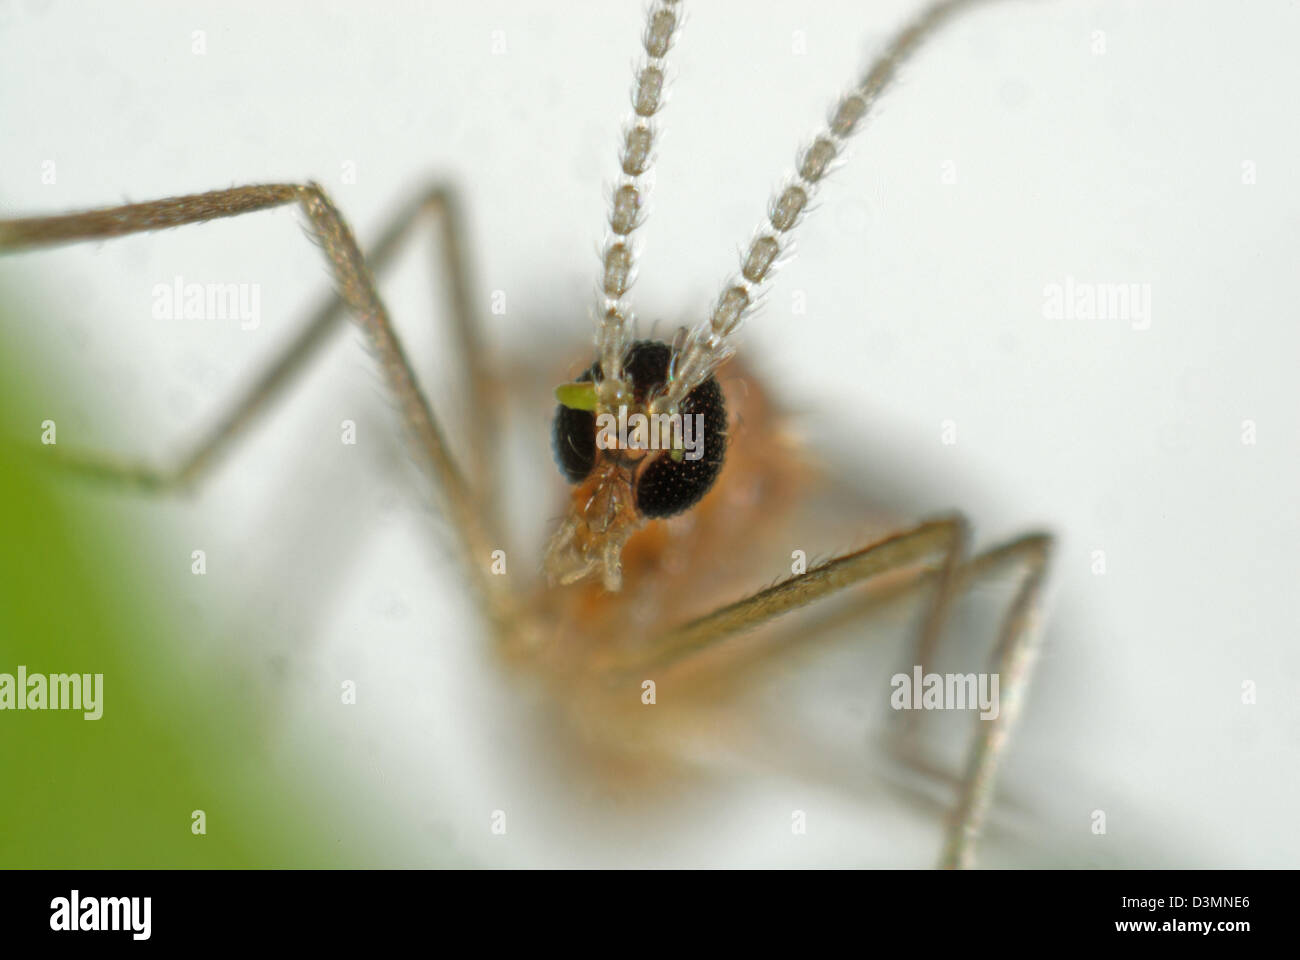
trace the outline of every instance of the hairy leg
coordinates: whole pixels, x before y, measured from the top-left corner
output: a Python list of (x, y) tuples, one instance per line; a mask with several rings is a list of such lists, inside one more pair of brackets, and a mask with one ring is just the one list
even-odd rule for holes
[(1038, 604), (1054, 539), (1048, 534), (1035, 532), (979, 556), (960, 577), (966, 583), (1008, 567), (1021, 569), (1024, 576), (1005, 616), (989, 670), (999, 676), (1002, 692), (997, 717), (976, 720), (977, 727), (970, 749), (956, 807), (951, 816), (940, 865), (946, 868), (965, 868), (973, 865), (975, 844), (992, 799), (997, 767), (1029, 690), (1040, 631)]
[[(491, 553), (498, 543), (474, 491), (454, 461), (441, 428), (420, 388), (375, 285), (370, 269), (345, 221), (320, 187), (314, 184), (274, 184), (249, 186), (63, 215), (0, 221), (0, 252), (115, 237), (236, 216), (296, 203), (307, 216), (312, 233), (330, 264), (339, 300), (351, 310), (375, 351), (408, 425), (429, 464), (472, 580), (486, 602), (495, 627), (503, 630), (512, 615), (509, 597), (487, 572)], [(301, 349), (283, 355), (257, 387), (215, 432), (216, 441), (182, 464), (177, 476), (193, 475), (238, 429), (269, 394), (277, 391), (306, 358)], [(452, 296), (458, 303), (461, 348), (479, 350), (468, 314), (468, 298), (463, 279), (452, 278)], [(333, 322), (334, 304), (325, 306), (295, 345), (310, 354)], [(489, 378), (481, 359), (468, 363), (471, 380), (483, 388)], [(463, 267), (458, 247), (449, 257)], [(488, 443), (491, 438), (479, 433), (477, 442)], [(136, 479), (151, 480), (147, 472)]]
[(656, 642), (652, 660), (644, 666), (664, 668), (737, 634), (755, 628), (784, 614), (808, 605), (847, 587), (942, 557), (946, 565), (955, 545), (964, 541), (966, 523), (961, 517), (953, 516), (929, 521), (911, 530), (896, 534), (863, 549), (832, 559), (805, 572), (674, 629)]
[(855, 613), (933, 583), (934, 590), (948, 595), (931, 603), (915, 647), (933, 653), (944, 616), (954, 597), (975, 582), (1011, 567), (1025, 570), (1024, 577), (1004, 619), (990, 669), (1001, 678), (1000, 710), (995, 718), (976, 720), (978, 726), (958, 789), (958, 799), (949, 819), (940, 867), (972, 867), (975, 848), (992, 796), (997, 767), (1030, 685), (1036, 636), (1037, 606), (1053, 538), (1046, 533), (1033, 533), (988, 551), (967, 562), (958, 563), (967, 539), (967, 525), (959, 515), (934, 520), (860, 550), (834, 559), (677, 628), (666, 635), (648, 658), (620, 667), (620, 675), (642, 677), (647, 669), (664, 669), (711, 648), (726, 639), (755, 628), (841, 590), (910, 570), (916, 575), (891, 578), (882, 589), (869, 594)]

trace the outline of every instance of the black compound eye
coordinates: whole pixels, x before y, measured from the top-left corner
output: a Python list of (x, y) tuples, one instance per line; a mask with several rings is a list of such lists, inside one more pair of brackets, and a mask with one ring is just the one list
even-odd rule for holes
[(711, 378), (687, 395), (681, 406), (682, 417), (690, 417), (695, 437), (702, 441), (701, 457), (695, 460), (684, 458), (675, 460), (668, 456), (659, 456), (640, 473), (635, 495), (638, 510), (647, 517), (668, 517), (694, 506), (711, 488), (721, 470), (726, 444), (726, 415), (722, 391), (715, 378)]
[[(596, 453), (596, 415), (589, 411), (575, 409), (561, 405), (557, 406), (552, 433), (552, 448), (557, 464), (570, 483), (579, 483), (589, 475), (595, 463)], [(578, 381), (590, 381), (594, 374), (594, 367), (578, 377)]]
[[(713, 377), (687, 395), (681, 404), (680, 415), (691, 418), (692, 442), (697, 445), (698, 458), (659, 456), (639, 472), (635, 494), (636, 507), (645, 517), (660, 518), (680, 513), (697, 503), (711, 488), (721, 470), (725, 451), (727, 421), (722, 389)], [(589, 475), (597, 458), (595, 414), (559, 405), (554, 419), (552, 445), (558, 465), (570, 483), (579, 483)], [(671, 349), (666, 343), (639, 340), (629, 351), (624, 365), (636, 402), (644, 404), (649, 394), (665, 382)], [(581, 382), (594, 380), (599, 371), (596, 363), (576, 379)]]

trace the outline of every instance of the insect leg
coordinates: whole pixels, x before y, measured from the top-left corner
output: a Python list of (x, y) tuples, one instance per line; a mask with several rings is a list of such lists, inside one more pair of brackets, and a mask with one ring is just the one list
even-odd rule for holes
[[(336, 298), (319, 310), (306, 330), (214, 432), (174, 471), (156, 471), (89, 460), (82, 464), (103, 476), (120, 476), (157, 487), (195, 478), (268, 398), (302, 366), (334, 324), (340, 302), (350, 308), (372, 345), (401, 407), (404, 419), (428, 460), (465, 558), (498, 626), (506, 622), (509, 600), (485, 570), (496, 542), (474, 492), (452, 458), (444, 434), (419, 386), (372, 278), (370, 267), (358, 248), (350, 229), (319, 185), (275, 184), (248, 186), (51, 217), (0, 220), (0, 252), (115, 237), (236, 216), (295, 203), (306, 213), (314, 236), (330, 264), (337, 289)], [(404, 218), (413, 222), (424, 208), (444, 213), (444, 238), (454, 233), (452, 244), (444, 244), (444, 255), (452, 269), (452, 300), (461, 344), (472, 380), (485, 389), (489, 379), (469, 314), (463, 252), (456, 241), (458, 218), (449, 192), (436, 190)], [(395, 247), (411, 224), (399, 218), (378, 246)], [(491, 436), (471, 429), (480, 443), (490, 443)]]
[(1002, 690), (997, 717), (976, 720), (977, 728), (969, 752), (957, 803), (951, 815), (940, 865), (945, 868), (965, 868), (973, 865), (974, 847), (991, 800), (998, 765), (1029, 689), (1039, 634), (1038, 604), (1053, 542), (1050, 533), (1031, 533), (978, 556), (958, 577), (964, 584), (1009, 567), (1023, 569), (1023, 578), (1005, 616), (991, 662), (991, 672), (999, 677)]
[[(1030, 685), (1037, 638), (1037, 608), (1053, 543), (1052, 534), (1033, 532), (981, 553), (949, 574), (944, 568), (932, 569), (913, 579), (896, 582), (885, 590), (874, 591), (817, 625), (799, 624), (799, 641), (807, 641), (860, 618), (869, 611), (918, 588), (932, 589), (934, 599), (915, 642), (916, 664), (924, 664), (933, 658), (945, 613), (933, 613), (940, 603), (949, 604), (974, 584), (1009, 570), (1023, 571), (1020, 585), (1003, 619), (989, 669), (1000, 678), (999, 715), (979, 720), (960, 779), (922, 760), (914, 722), (910, 717), (893, 747), (901, 762), (954, 786), (959, 797), (949, 817), (940, 867), (963, 868), (973, 866), (975, 846), (992, 799), (997, 768)], [(947, 579), (947, 600), (939, 600)], [(768, 647), (779, 650), (780, 643)]]
[(882, 575), (899, 571), (942, 558), (947, 565), (957, 545), (964, 542), (966, 523), (960, 516), (947, 516), (926, 522), (910, 530), (895, 534), (863, 549), (837, 557), (777, 584), (671, 630), (655, 643), (651, 661), (645, 666), (666, 667), (735, 635), (750, 630), (838, 591)]
[[(690, 622), (666, 634), (649, 659), (628, 667), (629, 675), (642, 676), (647, 668), (667, 668), (706, 650), (725, 639), (753, 629), (844, 588), (937, 561), (940, 565), (922, 575), (892, 582), (863, 598), (864, 605), (876, 606), (937, 579), (935, 589), (948, 591), (945, 606), (971, 583), (1012, 566), (1026, 572), (1004, 620), (992, 660), (992, 671), (1000, 677), (1002, 694), (998, 716), (981, 720), (968, 754), (965, 772), (958, 788), (958, 800), (950, 816), (940, 866), (971, 867), (975, 844), (991, 801), (997, 766), (1029, 687), (1036, 636), (1037, 606), (1052, 542), (1050, 534), (1032, 533), (986, 552), (953, 569), (967, 536), (965, 519), (955, 516), (934, 520), (860, 550), (829, 561), (799, 575)], [(943, 617), (935, 617), (933, 604), (917, 641), (919, 648), (934, 649)]]

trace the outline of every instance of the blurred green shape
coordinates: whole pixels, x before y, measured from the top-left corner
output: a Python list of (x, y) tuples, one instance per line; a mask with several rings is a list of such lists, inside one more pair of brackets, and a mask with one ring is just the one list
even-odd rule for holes
[[(149, 539), (130, 530), (109, 496), (90, 495), (84, 485), (39, 465), (40, 425), (22, 400), (34, 376), (10, 343), (13, 317), (0, 314), (0, 672), (103, 674), (103, 717), (88, 721), (79, 710), (0, 710), (0, 868), (296, 867), (376, 866), (356, 813), (324, 790), (322, 776), (277, 770), (235, 669), (205, 663), (179, 646), (196, 630), (141, 573)], [(192, 812), (206, 814), (206, 835), (192, 833)], [(41, 383), (41, 396), (50, 396), (51, 384)]]

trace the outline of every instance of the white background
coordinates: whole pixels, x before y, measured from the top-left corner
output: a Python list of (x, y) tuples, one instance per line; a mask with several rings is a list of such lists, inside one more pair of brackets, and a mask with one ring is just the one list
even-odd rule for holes
[[(1060, 2), (991, 4), (950, 27), (914, 60), (826, 189), (742, 349), (816, 435), (839, 440), (822, 452), (909, 517), (959, 507), (986, 543), (1043, 524), (1060, 535), (1044, 664), (1008, 776), (1032, 797), (1021, 837), (998, 847), (1001, 862), (1296, 866), (1300, 730), (1295, 484), (1300, 466), (1295, 255), (1300, 235), (1294, 3)], [(0, 208), (5, 214), (55, 212), (254, 182), (318, 179), (366, 240), (422, 184), (450, 178), (464, 191), (480, 306), (504, 289), (508, 313), (487, 319), (494, 352), (527, 361), (539, 343), (573, 362), (585, 356), (602, 224), (641, 26), (641, 3), (75, 3), (0, 1)], [(432, 545), (436, 532), (369, 355), (349, 332), (192, 502), (122, 501), (176, 550), (155, 559), (161, 589), (189, 592), (188, 545), (201, 542), (217, 562), (193, 609), (210, 627), (205, 655), (224, 645), (279, 706), (268, 719), (268, 761), (301, 766), (303, 783), (351, 784), (384, 863), (437, 862), (448, 846), (480, 863), (926, 863), (937, 845), (937, 825), (880, 800), (873, 807), (769, 778), (735, 786), (724, 805), (678, 798), (670, 827), (642, 818), (601, 831), (539, 752), (515, 695), (494, 677), (457, 578)], [(0, 277), (22, 316), (28, 363), (68, 380), (47, 403), (87, 445), (164, 457), (198, 432), (273, 354), (326, 283), (323, 265), (289, 210), (161, 235), (6, 259)], [(679, 43), (636, 299), (640, 317), (670, 325), (702, 317), (777, 184), (840, 91), (916, 2), (695, 2)], [(439, 406), (452, 421), (464, 406), (440, 354), (425, 262), (411, 254), (383, 289)], [(262, 326), (152, 320), (151, 288), (175, 277), (261, 284)], [(563, 489), (545, 451), (546, 397), (511, 472), (512, 512), (531, 563)], [(1077, 281), (1151, 284), (1152, 324), (1043, 317), (1044, 286)], [(825, 811), (802, 847), (760, 825), (801, 804)], [(339, 674), (378, 692), (345, 716), (334, 707)], [(512, 810), (510, 841), (494, 845), (484, 824), (493, 808)], [(347, 416), (362, 424), (363, 443), (340, 449), (336, 424)], [(1107, 837), (1089, 832), (1095, 809), (1108, 811)], [(941, 421), (956, 422), (957, 445), (940, 444)], [(1258, 703), (1242, 705), (1242, 682), (1257, 684)], [(1242, 444), (1244, 420), (1256, 423), (1257, 444)], [(791, 314), (794, 292), (807, 296), (807, 315)]]

